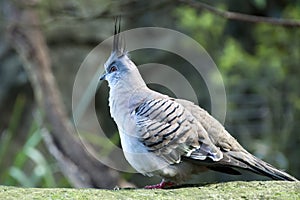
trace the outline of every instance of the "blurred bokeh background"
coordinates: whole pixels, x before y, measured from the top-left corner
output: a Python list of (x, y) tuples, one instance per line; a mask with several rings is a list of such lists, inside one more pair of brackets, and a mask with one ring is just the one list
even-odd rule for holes
[[(282, 0), (278, 1), (260, 0), (236, 1), (232, 0), (212, 1), (173, 1), (169, 0), (157, 1), (144, 1), (132, 0), (120, 1), (98, 0), (36, 0), (20, 1), (0, 0), (0, 135), (0, 184), (29, 187), (87, 187), (110, 188), (117, 186), (126, 187), (133, 185), (140, 187), (144, 185), (158, 182), (160, 178), (150, 178), (137, 174), (118, 172), (99, 163), (88, 154), (82, 146), (72, 124), (72, 88), (77, 71), (87, 54), (101, 42), (112, 35), (115, 16), (122, 15), (122, 30), (146, 26), (163, 27), (179, 31), (198, 41), (208, 52), (218, 67), (222, 75), (226, 89), (227, 101), (227, 112), (225, 127), (245, 148), (258, 157), (285, 171), (300, 179), (300, 65), (300, 27), (277, 25), (265, 23), (252, 23), (236, 20), (230, 20), (204, 9), (200, 3), (205, 3), (217, 9), (267, 17), (300, 20), (300, 0)], [(206, 86), (201, 77), (195, 77), (185, 61), (169, 53), (149, 49), (132, 52), (131, 57), (138, 65), (151, 62), (166, 64), (182, 71), (197, 91), (198, 102), (200, 106), (210, 111), (210, 99)], [(113, 142), (119, 146), (119, 140), (116, 127), (109, 116), (107, 99), (108, 91), (107, 84), (103, 83), (96, 95), (96, 107), (99, 111), (99, 120)], [(246, 173), (242, 176), (232, 176), (214, 172), (210, 172), (196, 177), (191, 181), (195, 183), (236, 180), (260, 180), (265, 178)], [(167, 89), (153, 84), (152, 88), (168, 93)], [(90, 140), (98, 140), (94, 136)]]

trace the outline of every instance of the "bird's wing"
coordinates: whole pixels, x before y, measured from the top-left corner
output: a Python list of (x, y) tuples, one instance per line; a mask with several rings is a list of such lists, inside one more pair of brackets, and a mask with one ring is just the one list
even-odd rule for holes
[(215, 161), (222, 159), (223, 155), (221, 151), (212, 143), (206, 131), (203, 127), (190, 112), (173, 99), (163, 98), (161, 99), (152, 99), (144, 102), (137, 107), (132, 113), (137, 129), (139, 139), (145, 146), (148, 150), (165, 159), (169, 164), (179, 163), (181, 159), (181, 156), (189, 157), (193, 159), (204, 160), (209, 158)]
[[(181, 105), (194, 116), (197, 121), (202, 125), (208, 134), (211, 142), (220, 149), (223, 153), (223, 159), (216, 162), (207, 163), (208, 159), (205, 163), (210, 169), (227, 173), (238, 174), (235, 170), (230, 167), (240, 168), (252, 171), (259, 174), (264, 175), (276, 180), (285, 180), (296, 181), (297, 179), (286, 173), (279, 170), (267, 163), (257, 158), (248, 152), (237, 142), (235, 138), (231, 136), (219, 122), (203, 109), (191, 102), (186, 100), (180, 99), (174, 100)], [(193, 160), (192, 162), (196, 161), (197, 160)]]
[(186, 100), (180, 99), (176, 99), (175, 101), (180, 104), (187, 110), (191, 112), (191, 113), (195, 118), (204, 128), (208, 134), (209, 137), (213, 144), (218, 147), (222, 150), (226, 152), (227, 151), (237, 151), (246, 152), (246, 150), (238, 143), (234, 137), (233, 137), (227, 132), (222, 124), (208, 113), (208, 112), (196, 105), (192, 102)]

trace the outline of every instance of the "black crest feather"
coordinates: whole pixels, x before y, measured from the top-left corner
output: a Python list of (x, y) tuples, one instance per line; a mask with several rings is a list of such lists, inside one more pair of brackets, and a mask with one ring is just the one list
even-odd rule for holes
[(120, 32), (121, 32), (121, 17), (119, 16), (115, 18), (115, 26), (113, 42), (113, 47), (112, 51), (116, 53), (118, 57), (123, 55), (125, 50), (125, 43), (124, 38)]

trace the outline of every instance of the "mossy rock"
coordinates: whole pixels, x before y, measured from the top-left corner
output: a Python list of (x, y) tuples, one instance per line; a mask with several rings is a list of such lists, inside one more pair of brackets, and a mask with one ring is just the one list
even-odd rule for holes
[(106, 199), (110, 200), (123, 199), (180, 199), (252, 199), (300, 199), (300, 182), (269, 181), (253, 181), (249, 182), (233, 182), (210, 184), (199, 186), (189, 187), (185, 187), (161, 190), (133, 189), (106, 190), (102, 189), (79, 189), (57, 188), (23, 188), (4, 186), (0, 186), (0, 200), (17, 199), (33, 199), (37, 200), (52, 199), (64, 199), (62, 200), (70, 199), (74, 200), (81, 199), (85, 200), (88, 199)]

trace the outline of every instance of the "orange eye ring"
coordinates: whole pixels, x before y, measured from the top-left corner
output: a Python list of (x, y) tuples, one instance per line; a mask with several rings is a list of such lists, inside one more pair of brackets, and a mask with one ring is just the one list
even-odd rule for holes
[(110, 68), (110, 72), (113, 72), (117, 71), (117, 67), (115, 66), (113, 66)]

